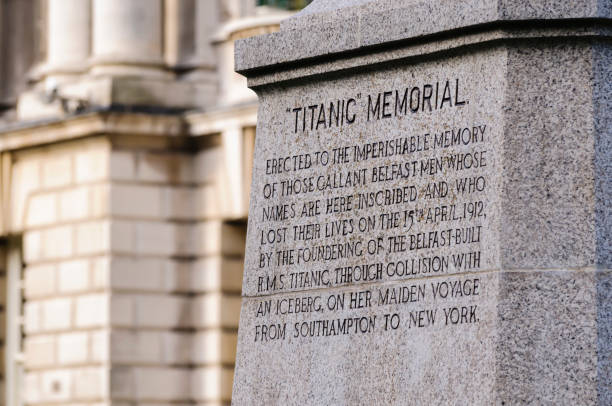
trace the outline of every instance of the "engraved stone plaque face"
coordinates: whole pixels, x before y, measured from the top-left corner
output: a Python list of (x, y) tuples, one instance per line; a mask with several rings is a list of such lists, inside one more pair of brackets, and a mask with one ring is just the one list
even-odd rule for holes
[(370, 71), (259, 89), (260, 105), (250, 209), (234, 397), (236, 404), (352, 404), (427, 403), (450, 404), (459, 396), (464, 403), (493, 404), (499, 258), (500, 184), (506, 52), (492, 49), (457, 56), (410, 63), (399, 61)]

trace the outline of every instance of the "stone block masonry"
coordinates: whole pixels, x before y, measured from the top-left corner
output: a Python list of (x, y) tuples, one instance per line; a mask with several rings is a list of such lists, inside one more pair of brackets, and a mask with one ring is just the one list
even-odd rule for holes
[(612, 401), (610, 378), (611, 237), (610, 114), (610, 8), (595, 0), (578, 2), (537, 2), (520, 10), (508, 1), (429, 2), (377, 0), (329, 2), (320, 0), (283, 24), (279, 33), (238, 41), (235, 69), (246, 76), (261, 100), (254, 165), (233, 402), (238, 405), (263, 404), (565, 404), (606, 404)]
[(241, 202), (231, 202), (231, 194), (225, 189), (227, 145), (214, 142), (201, 150), (152, 148), (124, 139), (112, 138), (112, 133), (89, 136), (63, 143), (29, 148), (14, 152), (11, 168), (13, 183), (10, 226), (13, 233), (23, 235), (23, 304), (24, 401), (28, 405), (66, 404), (71, 405), (146, 404), (186, 403), (197, 404), (224, 404), (230, 401), (237, 334), (246, 225), (241, 219), (246, 213), (234, 211), (234, 207), (247, 207)]

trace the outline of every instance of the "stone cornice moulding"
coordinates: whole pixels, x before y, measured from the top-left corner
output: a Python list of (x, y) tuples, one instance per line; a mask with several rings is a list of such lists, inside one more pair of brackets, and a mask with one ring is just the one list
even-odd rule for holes
[[(514, 1), (508, 0), (441, 0), (436, 2), (412, 0), (403, 1), (391, 0), (316, 0), (312, 4), (293, 17), (282, 22), (279, 32), (236, 41), (235, 70), (249, 78), (249, 86), (253, 88), (281, 80), (290, 80), (332, 71), (354, 68), (371, 63), (370, 55), (380, 62), (382, 53), (395, 53), (387, 59), (398, 59), (397, 51), (407, 52), (405, 56), (429, 54), (465, 46), (497, 41), (539, 37), (565, 37), (570, 36), (612, 38), (612, 2), (605, 0), (583, 0), (579, 1), (551, 0)], [(294, 44), (289, 49), (285, 44)]]
[(32, 123), (20, 124), (0, 130), (0, 152), (9, 151), (52, 144), (76, 139), (102, 135), (143, 136), (149, 136), (175, 138), (185, 137), (187, 133), (183, 117), (179, 115), (169, 115), (138, 113), (108, 112), (94, 112), (48, 120)]
[(233, 127), (253, 127), (256, 125), (258, 104), (256, 102), (237, 105), (201, 112), (190, 112), (184, 115), (185, 120), (188, 125), (188, 131), (190, 136), (200, 136), (209, 134), (222, 133), (226, 128)]
[(228, 126), (248, 127), (256, 125), (258, 103), (246, 103), (244, 104), (206, 111), (192, 111), (181, 114), (158, 114), (115, 112), (93, 112), (64, 117), (17, 124), (0, 128), (0, 152), (12, 151), (26, 148), (42, 146), (77, 139), (102, 135), (141, 136), (147, 136), (173, 138), (191, 138), (204, 137), (220, 133)]

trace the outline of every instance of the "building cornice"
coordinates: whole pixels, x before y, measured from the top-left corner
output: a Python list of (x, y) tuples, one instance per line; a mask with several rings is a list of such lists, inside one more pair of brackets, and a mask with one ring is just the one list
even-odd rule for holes
[(164, 111), (137, 112), (110, 110), (96, 111), (43, 120), (15, 123), (10, 125), (0, 126), (0, 152), (11, 151), (41, 146), (83, 138), (102, 135), (143, 136), (166, 138), (180, 138), (204, 136), (221, 133), (228, 127), (254, 127), (256, 123), (258, 104), (255, 101), (203, 111), (176, 112)]
[(168, 137), (179, 137), (185, 135), (184, 121), (181, 115), (136, 113), (128, 112), (103, 111), (80, 114), (40, 121), (19, 123), (0, 129), (0, 151), (9, 151), (45, 145), (104, 134), (109, 135), (130, 135)]

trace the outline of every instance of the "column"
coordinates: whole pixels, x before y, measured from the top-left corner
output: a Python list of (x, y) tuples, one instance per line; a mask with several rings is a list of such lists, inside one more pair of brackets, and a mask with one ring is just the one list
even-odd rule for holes
[(46, 71), (50, 73), (80, 73), (85, 69), (90, 50), (90, 0), (48, 0), (47, 29), (48, 40), (47, 66)]
[(152, 74), (163, 65), (162, 6), (162, 0), (94, 0), (93, 5), (93, 73), (124, 74), (137, 74), (141, 76), (147, 74)]

